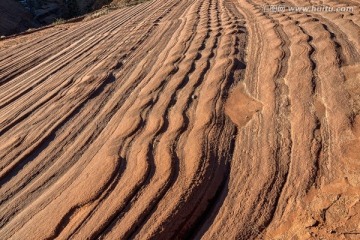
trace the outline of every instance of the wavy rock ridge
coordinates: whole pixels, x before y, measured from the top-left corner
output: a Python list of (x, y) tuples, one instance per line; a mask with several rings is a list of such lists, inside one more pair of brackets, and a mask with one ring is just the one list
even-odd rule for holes
[(305, 1), (295, 0), (276, 1), (270, 0), (154, 0), (139, 5), (117, 10), (94, 20), (54, 28), (33, 38), (0, 50), (0, 235), (4, 239), (302, 239), (355, 239), (359, 238), (360, 132), (360, 16), (359, 3), (353, 0), (306, 1), (314, 5), (323, 2), (331, 6), (356, 6), (354, 13), (307, 13), (295, 12), (265, 13), (260, 7), (266, 4), (304, 5)]

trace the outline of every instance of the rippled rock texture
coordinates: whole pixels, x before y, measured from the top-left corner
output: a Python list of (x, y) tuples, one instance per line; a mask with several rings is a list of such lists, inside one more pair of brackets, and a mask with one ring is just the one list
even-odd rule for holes
[[(354, 0), (295, 1), (252, 0), (153, 0), (142, 4), (117, 10), (92, 20), (47, 29), (0, 49), (0, 233), (3, 239), (291, 239), (359, 239), (360, 133), (360, 21), (359, 2)], [(316, 4), (323, 2), (332, 6), (356, 6), (355, 12), (287, 12), (271, 13), (263, 11), (262, 5), (269, 4), (303, 5), (309, 3)]]

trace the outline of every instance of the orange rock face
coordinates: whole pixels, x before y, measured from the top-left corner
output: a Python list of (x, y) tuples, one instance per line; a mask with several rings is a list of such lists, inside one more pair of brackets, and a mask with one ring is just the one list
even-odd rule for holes
[[(258, 0), (155, 0), (116, 10), (92, 20), (56, 26), (29, 34), (0, 41), (0, 239), (286, 239), (359, 239), (360, 233), (360, 97), (360, 4), (354, 0), (305, 1), (301, 0), (270, 1)], [(287, 10), (278, 12), (263, 11), (266, 4), (293, 6), (326, 4), (333, 7), (354, 6), (354, 12), (296, 12)]]

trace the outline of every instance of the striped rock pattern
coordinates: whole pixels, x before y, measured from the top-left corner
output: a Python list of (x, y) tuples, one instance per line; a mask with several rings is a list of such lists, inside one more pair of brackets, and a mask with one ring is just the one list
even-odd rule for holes
[[(0, 235), (2, 239), (319, 239), (358, 239), (360, 232), (360, 26), (360, 3), (355, 0), (283, 0), (154, 0), (142, 4), (117, 10), (99, 18), (71, 25), (57, 26), (0, 50)], [(355, 6), (354, 12), (263, 12), (262, 6), (272, 4), (298, 6), (325, 3), (330, 6)]]

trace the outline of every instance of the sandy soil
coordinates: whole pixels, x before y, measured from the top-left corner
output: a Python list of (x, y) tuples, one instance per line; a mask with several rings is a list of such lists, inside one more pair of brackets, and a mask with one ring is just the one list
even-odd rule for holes
[(263, 239), (360, 239), (360, 2), (353, 0), (283, 0), (285, 5), (326, 4), (333, 6), (357, 6), (354, 13), (264, 13), (261, 8), (264, 4), (280, 4), (271, 0), (156, 0), (115, 11), (96, 19), (53, 28), (0, 42), (0, 239)]

